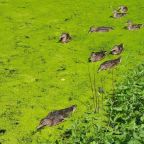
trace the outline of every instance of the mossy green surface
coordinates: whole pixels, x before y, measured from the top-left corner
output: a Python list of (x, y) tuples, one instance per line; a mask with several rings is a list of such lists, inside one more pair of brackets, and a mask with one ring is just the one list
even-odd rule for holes
[[(99, 51), (103, 49), (109, 52), (115, 44), (124, 43), (125, 47), (124, 51), (122, 54), (122, 63), (113, 71), (115, 80), (122, 81), (130, 70), (134, 68), (141, 63), (143, 63), (144, 55), (144, 42), (143, 38), (144, 34), (144, 28), (137, 31), (128, 31), (123, 29), (128, 19), (131, 20), (135, 23), (144, 23), (144, 17), (143, 13), (144, 9), (144, 0), (139, 0), (135, 1), (131, 0), (89, 0), (82, 1), (78, 0), (68, 1), (70, 0), (45, 0), (41, 1), (35, 0), (0, 0), (0, 129), (6, 129), (5, 133), (1, 135), (1, 144), (42, 143), (48, 143), (53, 141), (58, 138), (62, 131), (63, 131), (72, 124), (71, 119), (78, 119), (87, 109), (87, 105), (92, 103), (91, 96), (91, 91), (88, 73), (88, 67), (91, 73), (92, 74), (96, 73), (96, 82), (97, 86), (101, 86), (101, 79), (104, 79), (104, 87), (106, 91), (110, 91), (112, 86), (112, 76), (111, 71), (105, 71), (98, 74), (95, 72), (102, 61), (118, 57), (108, 55), (105, 59), (100, 62), (93, 64), (88, 64), (88, 57), (92, 51)], [(73, 104), (77, 104), (78, 108), (71, 118), (56, 127), (46, 128), (34, 135), (32, 133), (38, 125), (41, 118), (45, 117), (51, 110), (64, 108)], [(109, 18), (113, 10), (120, 5), (127, 5), (129, 9), (128, 15), (120, 19), (115, 19)], [(108, 33), (88, 33), (89, 27), (93, 25), (98, 26), (113, 26), (114, 30)], [(57, 42), (62, 32), (69, 32), (72, 36), (72, 41), (66, 44), (61, 44)], [(103, 117), (103, 112), (99, 115)]]

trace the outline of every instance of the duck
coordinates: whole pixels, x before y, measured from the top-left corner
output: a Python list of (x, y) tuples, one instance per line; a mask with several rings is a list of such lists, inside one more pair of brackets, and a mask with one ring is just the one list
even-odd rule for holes
[(102, 63), (98, 69), (98, 73), (99, 72), (103, 70), (106, 70), (114, 67), (118, 65), (121, 61), (121, 57), (119, 57), (119, 58), (111, 60), (106, 61)]
[(75, 105), (73, 105), (64, 109), (56, 110), (49, 113), (46, 117), (41, 120), (39, 126), (38, 125), (37, 130), (39, 130), (45, 127), (46, 126), (51, 126), (49, 127), (54, 126), (62, 122), (68, 117), (69, 117), (71, 113), (75, 111), (77, 106)]
[(72, 38), (69, 33), (62, 33), (60, 37), (59, 42), (64, 43), (68, 43)]
[(113, 13), (113, 16), (111, 17), (115, 18), (119, 18), (124, 17), (127, 13), (118, 12), (116, 9)]
[(114, 46), (110, 52), (110, 54), (117, 55), (121, 54), (124, 48), (124, 46), (122, 42), (121, 44), (117, 45)]
[(90, 32), (108, 32), (114, 29), (113, 27), (106, 26), (103, 26), (99, 27), (90, 27), (89, 33)]
[(128, 11), (128, 7), (126, 6), (119, 6), (118, 11), (122, 13), (127, 13)]
[(88, 60), (90, 62), (96, 62), (102, 60), (106, 55), (106, 51), (102, 51), (98, 52), (92, 52)]
[(137, 30), (143, 27), (144, 25), (142, 24), (134, 24), (130, 21), (128, 21), (127, 24), (126, 28), (125, 26), (124, 28), (128, 30)]

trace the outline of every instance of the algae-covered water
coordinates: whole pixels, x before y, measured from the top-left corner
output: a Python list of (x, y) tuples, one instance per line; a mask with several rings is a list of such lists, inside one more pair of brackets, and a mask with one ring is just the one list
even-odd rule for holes
[[(117, 81), (118, 82), (123, 81), (129, 72), (143, 62), (144, 56), (144, 28), (136, 31), (128, 31), (123, 29), (127, 21), (131, 20), (135, 23), (144, 23), (144, 17), (143, 13), (144, 9), (144, 0), (139, 0), (135, 1), (131, 0), (82, 0), (72, 0), (74, 1), (66, 0), (0, 0), (0, 129), (5, 131), (0, 133), (0, 144), (14, 144), (31, 143), (35, 144), (40, 143), (46, 143), (46, 140), (52, 141), (58, 138), (65, 129), (72, 125), (72, 119), (79, 119), (87, 109), (88, 105), (92, 104), (92, 95), (89, 78), (89, 72), (96, 77), (96, 86), (101, 88), (102, 84), (106, 92), (110, 92), (112, 85), (112, 77)], [(88, 58), (91, 52), (103, 50), (110, 51), (113, 46), (120, 43), (124, 43), (124, 50), (121, 55), (122, 61), (120, 65), (113, 70), (113, 76), (112, 75), (110, 70), (97, 73), (97, 69), (102, 62), (106, 60), (117, 58), (118, 56), (109, 55), (101, 61), (94, 64), (88, 63)], [(77, 104), (77, 110), (72, 116), (63, 123), (54, 127), (47, 127), (40, 132), (33, 134), (41, 119), (47, 115), (50, 111), (67, 107), (74, 104)], [(112, 11), (120, 5), (127, 5), (129, 9), (127, 16), (119, 19), (110, 18)], [(110, 26), (114, 27), (114, 30), (108, 33), (88, 33), (89, 28), (94, 25), (97, 26)], [(72, 37), (72, 41), (66, 44), (57, 43), (62, 32), (68, 32)], [(108, 119), (103, 115), (105, 112), (102, 107), (98, 115), (104, 119)], [(108, 99), (106, 95), (104, 99)]]

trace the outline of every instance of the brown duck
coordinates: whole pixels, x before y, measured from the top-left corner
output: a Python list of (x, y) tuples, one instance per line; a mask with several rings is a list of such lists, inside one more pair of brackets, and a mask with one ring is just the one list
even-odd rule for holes
[(121, 57), (118, 58), (113, 60), (109, 60), (102, 63), (99, 68), (98, 71), (99, 72), (102, 70), (106, 70), (114, 67), (120, 63), (121, 61)]
[(92, 52), (88, 60), (90, 61), (88, 62), (95, 62), (99, 61), (105, 57), (106, 55), (106, 51), (102, 51), (98, 52)]
[(75, 105), (73, 105), (69, 107), (64, 109), (58, 110), (53, 111), (49, 113), (46, 117), (41, 120), (39, 126), (38, 125), (37, 130), (41, 129), (46, 126), (54, 126), (62, 122), (68, 117), (69, 117), (72, 112), (74, 112), (77, 106)]
[(109, 31), (113, 30), (113, 27), (106, 26), (102, 26), (100, 27), (90, 27), (89, 33), (90, 32), (109, 32)]
[(130, 21), (128, 21), (127, 24), (127, 26), (123, 28), (130, 30), (137, 30), (143, 27), (144, 25), (142, 24), (134, 24)]
[(71, 34), (65, 33), (63, 33), (60, 37), (59, 42), (63, 43), (67, 43), (72, 39), (70, 35)]
[(115, 18), (119, 18), (123, 17), (128, 13), (122, 13), (115, 10), (113, 13), (113, 16), (111, 17)]
[(128, 11), (128, 7), (126, 6), (120, 6), (118, 9), (119, 12), (123, 13), (127, 13)]
[(114, 46), (110, 52), (110, 54), (116, 55), (121, 54), (124, 48), (124, 46), (121, 42), (121, 44), (117, 45)]

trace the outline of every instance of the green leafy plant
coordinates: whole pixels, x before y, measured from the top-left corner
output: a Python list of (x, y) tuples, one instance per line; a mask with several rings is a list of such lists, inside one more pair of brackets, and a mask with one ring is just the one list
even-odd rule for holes
[[(110, 116), (109, 121), (105, 121), (105, 126), (97, 123), (97, 121), (96, 114), (92, 112), (87, 112), (81, 119), (74, 121), (74, 123), (72, 127), (68, 129), (67, 130), (62, 136), (63, 139), (61, 141), (62, 143), (71, 144), (69, 143), (82, 144), (119, 144), (126, 143), (130, 144), (133, 143), (140, 144), (144, 143), (144, 109), (144, 65), (142, 64), (133, 72), (132, 76), (130, 75), (124, 83), (118, 84), (117, 84), (115, 88), (115, 92), (109, 100), (108, 105), (107, 116)], [(106, 124), (109, 123), (108, 125)]]

